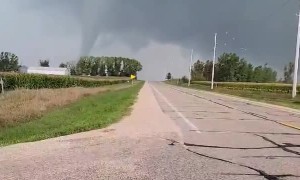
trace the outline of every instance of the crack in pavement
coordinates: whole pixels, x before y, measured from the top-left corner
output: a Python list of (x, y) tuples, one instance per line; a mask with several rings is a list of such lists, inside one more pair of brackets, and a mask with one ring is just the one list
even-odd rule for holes
[[(262, 134), (277, 135), (286, 135), (295, 136), (299, 136), (300, 134), (298, 133), (279, 133), (263, 132), (252, 132), (244, 131), (246, 132), (240, 131), (211, 131), (199, 130), (203, 133), (232, 133), (247, 134), (253, 134), (251, 135), (258, 134)], [(196, 131), (194, 130), (189, 130), (192, 131)]]
[[(192, 111), (194, 110), (189, 111), (185, 110), (179, 110), (176, 112), (203, 112), (207, 113), (209, 111), (202, 111), (196, 110)], [(177, 111), (171, 110), (164, 110), (164, 112), (175, 112)], [(215, 113), (214, 111), (213, 113)]]
[(175, 88), (171, 87), (171, 89), (173, 89), (182, 93), (190, 95), (198, 98), (201, 99), (208, 101), (221, 106), (227, 107), (227, 108), (235, 110), (249, 115), (253, 115), (252, 116), (260, 118), (266, 121), (269, 121), (280, 125), (291, 128), (292, 127), (289, 127), (289, 126), (279, 122), (275, 120), (269, 119), (268, 117), (258, 114), (251, 112), (246, 111), (235, 108), (221, 103), (214, 101), (213, 100), (202, 97), (195, 94), (189, 93), (185, 91)]
[(228, 163), (235, 165), (239, 165), (238, 166), (247, 168), (257, 172), (258, 174), (256, 175), (261, 176), (263, 176), (265, 179), (270, 180), (281, 180), (278, 178), (285, 177), (300, 177), (295, 175), (289, 174), (277, 175), (273, 175), (269, 174), (262, 170), (254, 168), (250, 166), (245, 165), (237, 163), (224, 159), (211, 156), (196, 152), (189, 149), (185, 149), (190, 152), (198, 155), (204, 157), (211, 159), (212, 159)]
[(300, 158), (299, 156), (243, 156), (240, 158), (264, 158), (269, 159), (284, 158)]
[[(258, 147), (249, 148), (245, 147), (237, 147), (221, 146), (212, 146), (208, 145), (194, 144), (184, 142), (184, 145), (190, 147), (202, 147), (206, 148), (223, 149), (232, 149), (245, 150), (249, 150), (266, 149), (272, 149), (283, 148), (278, 146), (274, 146)], [(284, 148), (289, 147), (300, 147), (300, 145), (287, 145), (283, 146)]]
[(296, 155), (300, 155), (300, 152), (289, 149), (286, 147), (299, 147), (299, 145), (295, 145), (290, 143), (285, 143), (285, 145), (281, 145), (264, 136), (256, 134), (255, 135), (259, 137), (260, 137), (264, 140), (276, 146), (286, 152), (288, 152)]
[[(268, 180), (281, 180), (278, 178), (287, 177), (300, 177), (292, 174), (272, 175), (265, 172), (265, 171), (242, 164), (231, 161), (224, 159), (216, 157), (211, 156), (194, 151), (186, 147), (188, 146), (184, 145), (185, 143), (182, 144), (179, 142), (175, 140), (171, 139), (164, 139), (171, 142), (171, 143), (167, 145), (170, 145), (175, 146), (175, 144), (180, 144), (184, 147), (185, 151), (186, 149), (187, 151), (197, 155), (203, 157), (219, 161), (227, 163), (234, 165), (237, 165), (241, 167), (247, 168), (254, 171), (258, 173), (257, 176), (261, 176)], [(246, 173), (245, 175), (247, 175)]]
[[(226, 147), (216, 146), (200, 145), (183, 142), (184, 143), (180, 143), (176, 141), (172, 140), (171, 141), (170, 145), (174, 146), (177, 143), (181, 144), (186, 150), (199, 156), (231, 164), (250, 169), (258, 173), (257, 175), (263, 177), (268, 180), (278, 180), (284, 177), (300, 177), (292, 174), (287, 174), (273, 175), (269, 174), (262, 170), (249, 166), (231, 161), (224, 159), (204, 154), (194, 151), (188, 148), (189, 147), (194, 147), (215, 148), (236, 149), (245, 149), (245, 150), (249, 149), (253, 149), (274, 148), (279, 148), (287, 152), (292, 153), (300, 156), (300, 152), (295, 151), (287, 148), (288, 147), (300, 147), (300, 145), (296, 145), (288, 143), (281, 145), (263, 136), (256, 134), (251, 133), (254, 135), (258, 136), (271, 143), (276, 146), (267, 147), (245, 148)], [(265, 116), (251, 112), (246, 111), (239, 109), (220, 103), (213, 100), (202, 97), (195, 94), (191, 94), (187, 92), (178, 89), (172, 88), (180, 92), (202, 99), (227, 108), (239, 111), (243, 113), (248, 114), (252, 116), (257, 117), (266, 121), (268, 121), (276, 123), (284, 126), (284, 124), (282, 124)], [(165, 139), (169, 141), (171, 140), (167, 139)], [(241, 174), (244, 175), (248, 175), (246, 174)]]
[[(248, 176), (261, 176), (258, 174), (250, 174), (244, 173), (246, 174), (231, 173), (220, 173), (223, 175), (233, 175)], [(278, 178), (291, 177), (300, 177), (300, 176), (298, 176), (290, 174), (284, 174), (280, 175), (271, 175), (277, 177), (278, 180)]]

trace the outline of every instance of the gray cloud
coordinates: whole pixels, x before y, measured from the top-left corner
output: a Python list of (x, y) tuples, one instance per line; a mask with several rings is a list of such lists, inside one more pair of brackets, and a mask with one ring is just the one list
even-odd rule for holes
[[(16, 49), (24, 56), (33, 57), (44, 57), (55, 58), (61, 61), (65, 58), (76, 58), (80, 54), (85, 54), (89, 53), (103, 55), (108, 54), (127, 55), (140, 58), (145, 68), (152, 67), (157, 71), (164, 72), (168, 63), (159, 63), (167, 60), (161, 51), (154, 55), (146, 52), (152, 52), (156, 47), (165, 48), (169, 52), (178, 56), (177, 62), (172, 62), (174, 74), (181, 75), (187, 72), (187, 68), (179, 67), (188, 62), (189, 53), (192, 48), (204, 59), (212, 59), (213, 36), (216, 31), (219, 35), (218, 54), (225, 51), (234, 52), (247, 57), (250, 61), (256, 64), (262, 64), (267, 63), (281, 71), (284, 64), (294, 59), (297, 24), (297, 9), (299, 2), (295, 0), (193, 0), (186, 1), (180, 0), (124, 0), (87, 0), (83, 1), (77, 0), (61, 0), (41, 1), (37, 0), (15, 1), (7, 1), (6, 16), (1, 16), (3, 22), (15, 21), (22, 24), (24, 31), (14, 29), (14, 34), (20, 39), (25, 39), (15, 48), (12, 44), (8, 46), (0, 45), (1, 48)], [(142, 74), (144, 78), (158, 79), (148, 69)], [(17, 26), (8, 26), (6, 31), (0, 30), (2, 38), (12, 33), (6, 32)], [(33, 47), (37, 56), (30, 55), (33, 51), (22, 52), (21, 47), (25, 48)], [(117, 50), (122, 46), (127, 46), (126, 50)], [(18, 22), (20, 16), (23, 16), (22, 22)], [(30, 42), (27, 38), (31, 37), (34, 41)], [(176, 49), (181, 53), (172, 52)], [(17, 11), (10, 13), (17, 7)], [(247, 48), (246, 52), (240, 49)], [(38, 50), (36, 46), (43, 47)], [(156, 59), (151, 60), (151, 56)]]

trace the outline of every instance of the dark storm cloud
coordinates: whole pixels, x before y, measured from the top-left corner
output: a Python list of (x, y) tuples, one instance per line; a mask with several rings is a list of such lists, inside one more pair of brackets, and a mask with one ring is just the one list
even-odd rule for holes
[[(45, 1), (31, 0), (23, 3), (24, 8), (29, 8), (42, 11), (55, 12), (62, 12), (68, 15), (72, 15), (82, 26), (82, 54), (87, 54), (93, 46), (96, 43), (96, 48), (102, 48), (105, 43), (95, 42), (99, 35), (99, 40), (103, 39), (107, 42), (113, 42), (117, 41), (125, 43), (134, 50), (138, 50), (146, 46), (149, 42), (154, 41), (161, 43), (175, 44), (187, 49), (193, 48), (206, 59), (211, 58), (213, 43), (213, 36), (216, 31), (219, 35), (218, 54), (225, 51), (236, 52), (247, 57), (256, 64), (262, 64), (266, 63), (278, 69), (282, 69), (283, 65), (289, 61), (293, 61), (296, 41), (297, 19), (296, 15), (299, 2), (295, 0), (100, 0), (87, 0), (83, 1), (77, 0), (57, 0)], [(242, 48), (248, 49), (243, 51)]]
[[(123, 41), (134, 48), (139, 48), (150, 40), (154, 40), (163, 43), (171, 43), (178, 44), (186, 48), (193, 48), (200, 51), (208, 58), (211, 53), (214, 33), (219, 33), (219, 53), (225, 51), (233, 51), (250, 57), (253, 62), (265, 64), (266, 62), (279, 68), (285, 63), (293, 60), (297, 24), (297, 19), (296, 15), (298, 2), (291, 0), (191, 0), (187, 1), (179, 0), (142, 0), (136, 1), (104, 0), (104, 1), (93, 3), (86, 1), (93, 5), (97, 4), (100, 6), (97, 18), (94, 19), (90, 17), (84, 20), (97, 27), (88, 31), (96, 31), (90, 34), (110, 34), (113, 40)], [(95, 14), (94, 10), (86, 13)], [(246, 48), (246, 51), (242, 51), (241, 48)]]

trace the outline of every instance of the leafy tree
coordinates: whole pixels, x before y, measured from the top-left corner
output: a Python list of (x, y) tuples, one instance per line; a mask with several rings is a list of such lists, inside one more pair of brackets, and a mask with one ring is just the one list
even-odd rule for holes
[(118, 57), (116, 59), (115, 57), (114, 64), (114, 76), (119, 76), (121, 73), (121, 68), (122, 58)]
[(99, 65), (99, 69), (98, 74), (101, 76), (105, 76), (105, 66), (104, 62), (101, 62)]
[(93, 61), (95, 62), (92, 62), (90, 74), (92, 76), (97, 76), (99, 72), (98, 68), (99, 68), (98, 62), (97, 61)]
[[(203, 77), (204, 77), (206, 81), (210, 81), (211, 80), (212, 72), (213, 62), (208, 60), (207, 60), (204, 67)], [(216, 72), (216, 76), (218, 76), (217, 74)]]
[(58, 66), (61, 68), (67, 68), (67, 64), (63, 63), (62, 63)]
[(105, 64), (107, 68), (108, 74), (110, 76), (114, 75), (115, 71), (114, 66), (114, 58), (107, 58), (106, 56)]
[(195, 81), (203, 80), (205, 79), (203, 73), (204, 75), (204, 71), (205, 63), (200, 61), (201, 60), (199, 60), (195, 62), (192, 69), (192, 80), (197, 80)]
[(172, 76), (170, 72), (168, 74), (167, 72), (166, 78), (167, 80), (171, 80)]
[(14, 53), (6, 52), (1, 52), (0, 57), (0, 71), (17, 71), (19, 67), (18, 61), (18, 59), (19, 61), (18, 56), (17, 57)]
[(39, 62), (41, 67), (50, 67), (49, 60), (40, 60)]
[(277, 74), (278, 73), (271, 68), (267, 66), (269, 65), (267, 64), (265, 64), (263, 69), (263, 73), (262, 82), (272, 82), (276, 81)]
[(247, 80), (245, 81), (250, 82), (254, 81), (253, 80), (253, 73), (254, 69), (253, 71), (253, 65), (250, 63), (249, 62), (247, 69)]
[[(222, 82), (275, 82), (277, 77), (277, 72), (267, 65), (254, 67), (251, 63), (248, 63), (245, 58), (241, 58), (234, 53), (224, 53), (218, 58), (218, 62), (216, 62), (215, 67), (215, 80)], [(212, 70), (213, 65), (212, 61), (207, 60), (205, 63), (198, 60), (193, 66), (192, 71), (192, 80), (204, 80), (209, 81), (211, 80)], [(293, 69), (293, 66), (290, 65), (290, 68)], [(288, 69), (287, 67), (284, 69)]]
[(84, 56), (86, 57), (81, 57), (77, 64), (76, 69), (77, 69), (77, 73), (80, 75), (90, 75), (91, 73), (92, 66), (93, 62), (93, 57)]
[(253, 80), (254, 82), (258, 82), (258, 83), (263, 81), (262, 77), (263, 79), (263, 67), (262, 66), (258, 66), (256, 67), (255, 68), (253, 74)]
[(76, 75), (77, 74), (76, 71), (76, 62), (72, 61), (73, 62), (67, 62), (67, 68), (69, 69), (70, 75)]
[(271, 68), (266, 65), (268, 64), (265, 64), (264, 67), (260, 66), (259, 66), (254, 69), (253, 76), (253, 81), (256, 82), (261, 83), (272, 82), (276, 81), (277, 76), (277, 72), (275, 71)]
[[(238, 69), (240, 65), (240, 60), (238, 56), (234, 53), (223, 53), (218, 59), (218, 63), (216, 64), (218, 71), (217, 75), (218, 74), (216, 79), (219, 81), (228, 81), (232, 82), (237, 81), (241, 79), (246, 75), (243, 74), (243, 70), (239, 71), (238, 70)], [(242, 66), (241, 68), (243, 68)]]
[(241, 59), (238, 64), (238, 66), (235, 73), (235, 80), (239, 82), (247, 82), (248, 80), (249, 73), (251, 73), (248, 69), (249, 66), (248, 65), (247, 61), (243, 59)]
[(184, 76), (181, 78), (181, 82), (186, 83), (188, 83), (189, 80), (188, 79), (186, 76)]
[(284, 66), (284, 82), (286, 83), (290, 83), (292, 82), (292, 78), (294, 69), (294, 63), (290, 62), (289, 63), (289, 64)]

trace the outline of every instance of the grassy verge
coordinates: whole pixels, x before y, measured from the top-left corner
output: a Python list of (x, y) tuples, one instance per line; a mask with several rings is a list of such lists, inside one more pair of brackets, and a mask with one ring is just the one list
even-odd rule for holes
[[(213, 90), (211, 90), (209, 86), (195, 84), (191, 84), (190, 88), (214, 92), (218, 93), (231, 95), (245, 98), (246, 99), (273, 104), (292, 108), (296, 109), (300, 109), (300, 97), (298, 96), (297, 98), (293, 99), (291, 98), (291, 94), (287, 93), (280, 93), (266, 92), (260, 91), (240, 90), (229, 89), (218, 87)], [(182, 85), (178, 85), (178, 86), (187, 87), (187, 84), (180, 84)], [(177, 84), (173, 82), (171, 83), (167, 83), (170, 84), (177, 85)]]
[(139, 83), (132, 87), (109, 92), (102, 93), (84, 98), (66, 107), (49, 112), (39, 119), (25, 123), (20, 124), (17, 126), (12, 127), (0, 128), (0, 146), (16, 143), (33, 141), (45, 139), (84, 131), (106, 127), (120, 119), (124, 114), (128, 112), (133, 104), (140, 89), (143, 85), (143, 83)]
[(8, 92), (7, 91), (4, 95), (0, 95), (0, 127), (13, 126), (18, 125), (18, 123), (28, 122), (40, 117), (44, 114), (56, 108), (60, 108), (75, 102), (84, 97), (106, 92), (124, 88), (132, 86), (128, 83), (123, 84), (119, 84), (113, 85), (94, 88), (89, 88), (75, 87), (71, 88), (51, 89), (20, 89)]
[(130, 78), (128, 77), (112, 76), (107, 76), (109, 77), (103, 76), (72, 76), (74, 77), (83, 79), (88, 80), (97, 80), (101, 81), (108, 80), (112, 81), (115, 80), (130, 80)]

